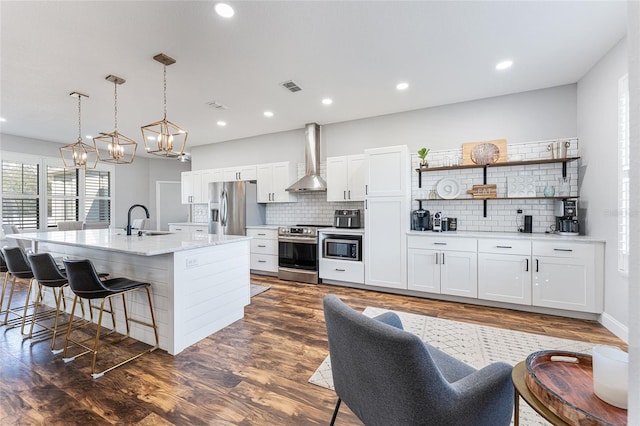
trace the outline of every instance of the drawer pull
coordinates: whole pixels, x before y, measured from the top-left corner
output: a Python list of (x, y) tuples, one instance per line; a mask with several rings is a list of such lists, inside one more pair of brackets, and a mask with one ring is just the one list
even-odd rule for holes
[(175, 228), (176, 231), (182, 231), (182, 228)]
[(266, 263), (266, 261), (264, 260), (258, 260), (258, 263)]
[(496, 247), (496, 248), (509, 249), (514, 248), (511, 246), (503, 246), (499, 245), (497, 246)]
[(568, 249), (554, 248), (554, 251), (568, 252), (572, 252), (573, 251), (572, 249)]
[(345, 272), (347, 270), (343, 269), (335, 268), (335, 271), (341, 272)]
[(261, 236), (266, 236), (266, 234), (264, 233), (259, 233), (256, 235)]
[(256, 247), (262, 248), (266, 248), (266, 245), (259, 245)]
[(445, 242), (435, 242), (432, 244), (437, 245), (447, 245), (447, 243)]
[(194, 231), (199, 232), (203, 232), (205, 231), (201, 229), (197, 229)]

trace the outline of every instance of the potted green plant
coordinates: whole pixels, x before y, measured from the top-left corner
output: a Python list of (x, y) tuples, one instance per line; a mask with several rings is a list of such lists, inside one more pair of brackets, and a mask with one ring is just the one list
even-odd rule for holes
[(426, 158), (428, 154), (429, 151), (430, 150), (424, 147), (417, 151), (417, 153), (421, 160), (420, 163), (420, 167), (422, 168), (426, 168), (428, 167), (428, 163)]

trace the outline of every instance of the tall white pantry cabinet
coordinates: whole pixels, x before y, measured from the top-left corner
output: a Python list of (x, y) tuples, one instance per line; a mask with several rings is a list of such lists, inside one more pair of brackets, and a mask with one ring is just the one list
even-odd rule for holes
[(407, 289), (407, 280), (406, 255), (407, 251), (406, 234), (409, 228), (410, 204), (410, 154), (407, 145), (365, 150), (365, 249), (363, 254), (365, 262), (365, 285), (403, 289)]

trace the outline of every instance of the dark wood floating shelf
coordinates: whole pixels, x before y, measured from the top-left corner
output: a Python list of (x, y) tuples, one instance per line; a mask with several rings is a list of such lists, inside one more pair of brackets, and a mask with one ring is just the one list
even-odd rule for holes
[(441, 201), (447, 202), (450, 201), (483, 201), (506, 200), (525, 200), (546, 199), (553, 200), (576, 199), (580, 196), (554, 196), (552, 197), (542, 196), (539, 197), (508, 197), (486, 198), (476, 198), (468, 197), (448, 199), (440, 198), (416, 198), (415, 201), (434, 201), (432, 202)]
[(565, 157), (567, 158), (549, 159), (528, 160), (518, 161), (510, 161), (483, 165), (473, 164), (467, 165), (447, 166), (435, 167), (419, 168), (415, 171), (422, 172), (442, 171), (449, 170), (453, 170), (492, 167), (502, 167), (526, 165), (539, 164), (564, 163), (574, 161), (580, 159), (579, 157)]

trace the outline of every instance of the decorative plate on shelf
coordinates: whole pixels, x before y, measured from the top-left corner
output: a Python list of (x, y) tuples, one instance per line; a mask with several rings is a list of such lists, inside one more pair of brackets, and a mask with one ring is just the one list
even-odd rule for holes
[(471, 159), (473, 163), (480, 165), (492, 164), (498, 161), (500, 154), (500, 150), (498, 146), (492, 143), (484, 143), (476, 145), (472, 150), (471, 153)]
[(436, 191), (439, 196), (443, 199), (455, 199), (460, 195), (461, 189), (460, 183), (456, 179), (450, 178), (444, 178), (439, 180), (436, 186)]

